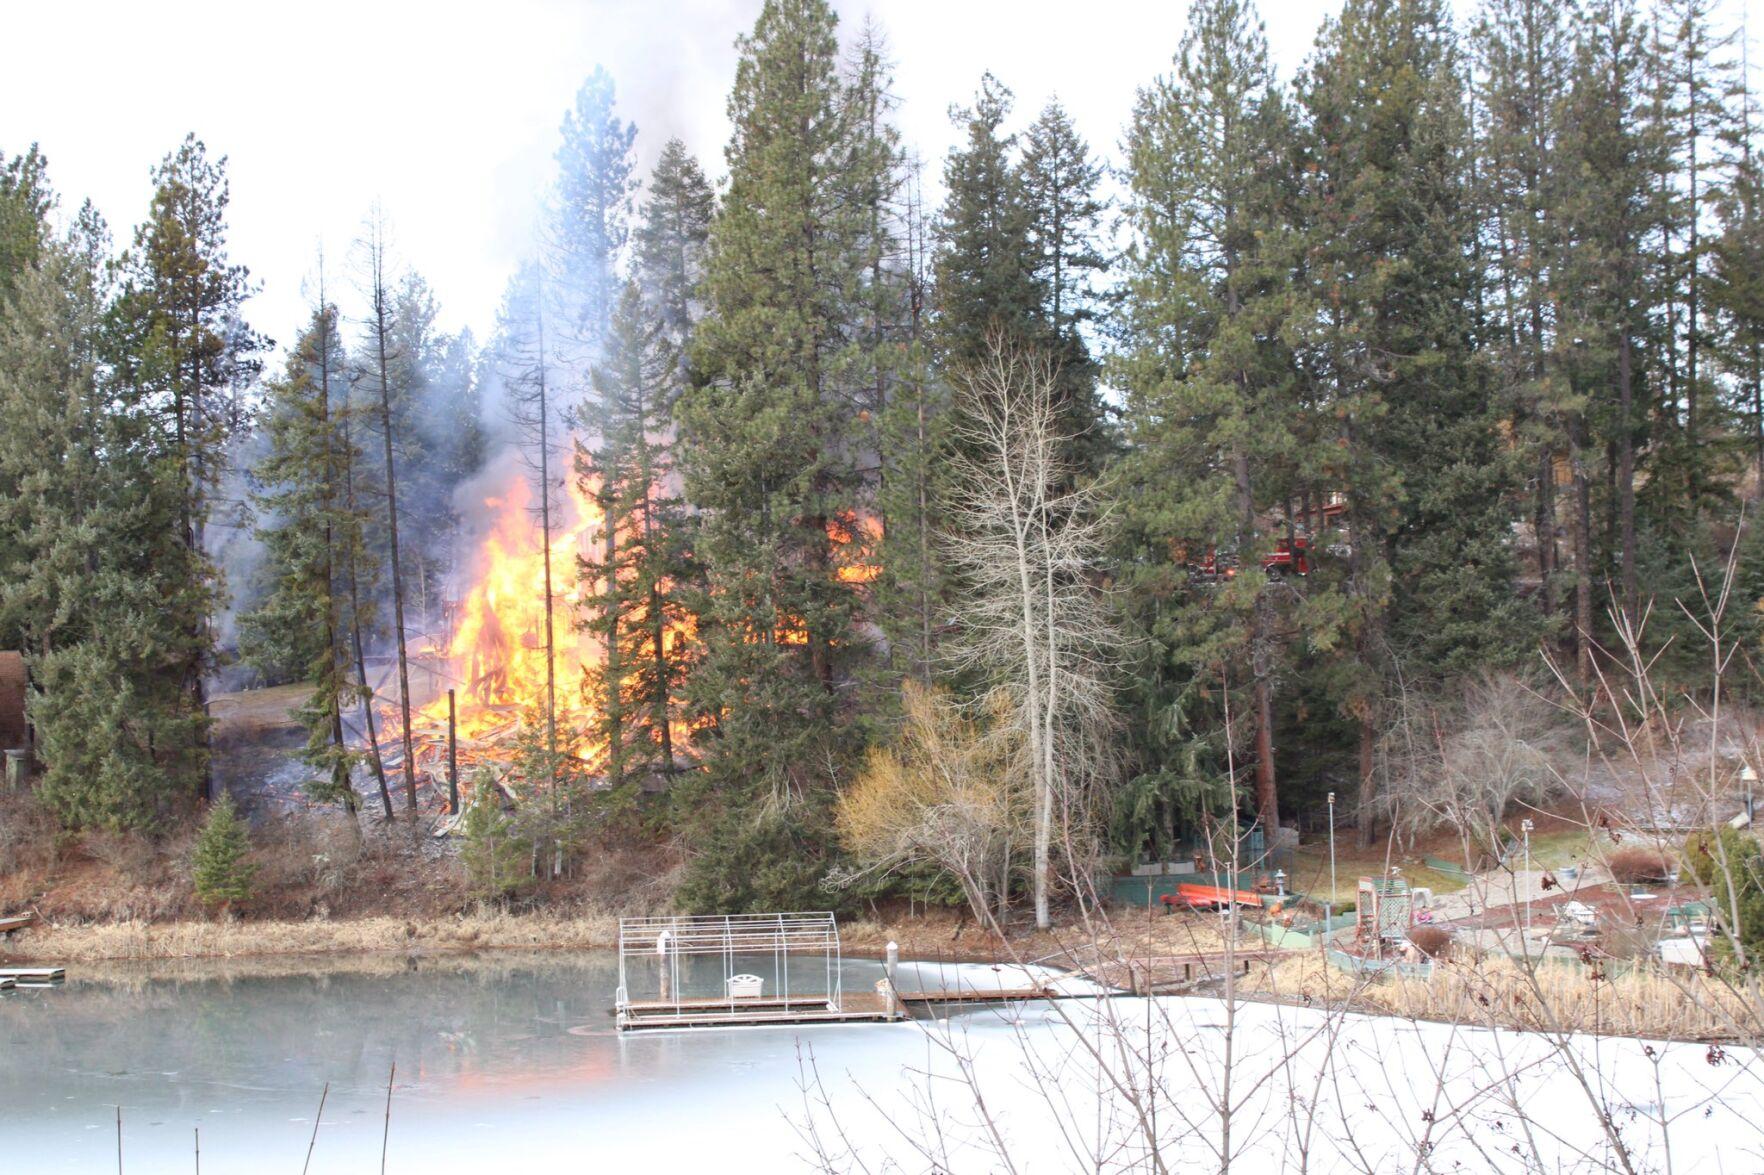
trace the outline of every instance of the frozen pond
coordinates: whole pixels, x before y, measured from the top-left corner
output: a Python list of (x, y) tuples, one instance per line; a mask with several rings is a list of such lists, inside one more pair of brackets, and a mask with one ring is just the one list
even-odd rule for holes
[[(545, 954), (410, 960), (391, 958), (264, 962), (141, 971), (0, 996), (0, 1171), (116, 1171), (115, 1107), (123, 1106), (125, 1171), (192, 1171), (197, 1127), (206, 1172), (300, 1169), (323, 1084), (332, 1083), (312, 1159), (313, 1172), (378, 1172), (389, 1067), (396, 1061), (387, 1169), (394, 1172), (481, 1172), (538, 1162), (573, 1171), (611, 1160), (656, 1172), (813, 1168), (817, 1151), (833, 1169), (904, 1170), (1000, 1170), (1002, 1147), (1019, 1171), (1142, 1169), (1155, 1145), (1169, 1169), (1217, 1169), (1226, 1010), (1214, 999), (1067, 1001), (1051, 1007), (978, 1010), (933, 1023), (616, 1034), (611, 1014), (617, 962), (609, 955)], [(1712, 1060), (1707, 1045), (1577, 1041), (1569, 1051), (1585, 1087), (1556, 1047), (1535, 1036), (1254, 1005), (1241, 1008), (1233, 1031), (1231, 1152), (1243, 1170), (1338, 1169), (1442, 1169), (1608, 1169), (1616, 1162), (1591, 1100), (1602, 1103), (1639, 1169), (1764, 1169), (1764, 1091), (1754, 1055), (1732, 1049)], [(867, 986), (881, 973), (878, 963), (846, 962), (845, 983)], [(968, 981), (986, 983), (989, 969), (971, 968)]]

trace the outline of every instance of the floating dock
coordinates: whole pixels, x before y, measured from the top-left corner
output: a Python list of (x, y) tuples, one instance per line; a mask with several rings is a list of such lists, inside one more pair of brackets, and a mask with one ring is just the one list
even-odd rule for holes
[(27, 913), (20, 915), (0, 917), (0, 937), (6, 936), (31, 927), (39, 920), (35, 913)]
[(905, 1017), (900, 999), (883, 990), (872, 992), (845, 993), (836, 1006), (823, 997), (712, 999), (690, 999), (675, 1001), (634, 1001), (624, 1006), (619, 1027), (627, 1032), (647, 1029), (763, 1025), (793, 1025), (891, 1021)]
[(65, 967), (0, 967), (0, 980), (10, 980), (26, 983), (41, 983), (58, 982), (65, 979)]

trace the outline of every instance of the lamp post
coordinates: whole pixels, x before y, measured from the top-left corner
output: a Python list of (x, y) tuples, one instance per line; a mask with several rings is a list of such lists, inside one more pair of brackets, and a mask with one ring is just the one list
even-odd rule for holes
[(1752, 824), (1754, 817), (1754, 786), (1759, 778), (1756, 770), (1747, 762), (1742, 767), (1740, 778), (1745, 785), (1745, 810), (1748, 828)]
[(1333, 899), (1336, 888), (1335, 817), (1336, 792), (1330, 791), (1327, 796), (1328, 810), (1330, 865), (1330, 887), (1329, 896), (1326, 902), (1326, 920), (1323, 939), (1326, 941), (1333, 915)]
[(1531, 886), (1528, 875), (1531, 870), (1531, 866), (1529, 850), (1529, 838), (1534, 826), (1533, 821), (1529, 818), (1524, 818), (1521, 823), (1521, 829), (1524, 846), (1524, 854), (1526, 881), (1525, 914), (1525, 932), (1528, 937), (1531, 929)]

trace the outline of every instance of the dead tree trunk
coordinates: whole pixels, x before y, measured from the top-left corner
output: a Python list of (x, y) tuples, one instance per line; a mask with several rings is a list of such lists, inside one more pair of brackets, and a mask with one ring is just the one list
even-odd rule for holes
[(404, 592), (398, 524), (398, 505), (392, 417), (388, 336), (391, 325), (385, 271), (386, 250), (382, 221), (377, 214), (370, 229), (369, 260), (371, 275), (371, 302), (385, 476), (389, 559), (394, 613), (393, 618), (399, 680), (399, 695), (403, 762), (402, 766), (407, 812), (414, 828), (417, 817), (415, 758), (412, 732), (407, 643), (405, 627)]

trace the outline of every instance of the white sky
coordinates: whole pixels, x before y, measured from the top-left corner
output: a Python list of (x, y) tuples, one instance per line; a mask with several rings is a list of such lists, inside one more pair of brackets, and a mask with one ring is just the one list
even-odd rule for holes
[[(67, 212), (90, 196), (122, 243), (146, 210), (150, 167), (191, 130), (232, 163), (232, 252), (263, 286), (249, 309), (253, 326), (286, 343), (305, 317), (302, 286), (321, 242), (336, 275), (372, 200), (382, 200), (403, 259), (426, 275), (439, 294), (446, 324), (487, 333), (507, 276), (532, 239), (539, 201), (552, 179), (559, 123), (582, 79), (599, 63), (615, 76), (623, 115), (637, 124), (640, 174), (671, 135), (681, 136), (713, 176), (721, 176), (737, 35), (750, 27), (760, 0), (548, 0), (254, 3), (20, 2), (0, 8), (8, 50), (0, 74), (0, 149), (10, 156), (39, 141)], [(1138, 86), (1167, 68), (1182, 31), (1187, 4), (1178, 0), (835, 0), (847, 39), (870, 13), (883, 25), (895, 63), (902, 139), (926, 160), (928, 185), (956, 134), (945, 111), (970, 99), (982, 70), (990, 69), (1017, 93), (1020, 126), (1056, 91), (1095, 150), (1113, 159)], [(1283, 78), (1301, 66), (1321, 19), (1339, 0), (1262, 0), (1270, 42)], [(1723, 11), (1758, 28), (1764, 0), (1722, 0)]]

